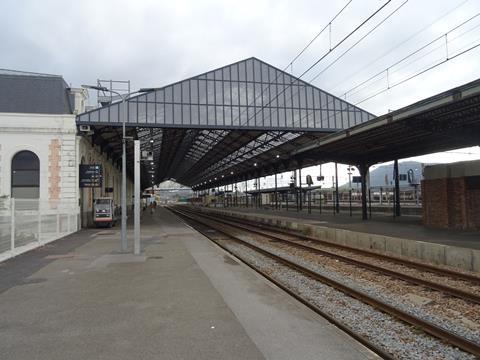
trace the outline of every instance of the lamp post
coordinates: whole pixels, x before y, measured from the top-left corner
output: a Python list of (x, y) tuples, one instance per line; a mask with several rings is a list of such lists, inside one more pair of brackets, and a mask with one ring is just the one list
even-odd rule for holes
[(349, 188), (351, 191), (352, 186), (351, 188), (351, 177), (352, 173), (355, 169), (353, 167), (349, 166), (348, 168), (347, 166), (347, 173), (349, 177)]
[(154, 88), (150, 88), (142, 89), (126, 94), (122, 94), (114, 90), (109, 89), (103, 86), (86, 85), (82, 85), (83, 88), (112, 93), (119, 96), (121, 98), (122, 116), (122, 180), (121, 203), (121, 251), (126, 253), (128, 244), (127, 241), (127, 236), (126, 232), (127, 228), (127, 211), (126, 198), (127, 194), (126, 177), (126, 142), (127, 138), (125, 125), (127, 116), (126, 109), (126, 101), (128, 97), (135, 93), (142, 92), (146, 92), (155, 90)]

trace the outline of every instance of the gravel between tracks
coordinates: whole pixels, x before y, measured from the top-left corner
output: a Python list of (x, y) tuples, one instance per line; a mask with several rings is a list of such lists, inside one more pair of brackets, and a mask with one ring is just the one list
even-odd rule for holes
[(243, 245), (227, 240), (217, 240), (224, 246), (255, 267), (265, 272), (315, 305), (356, 332), (369, 339), (400, 359), (475, 359), (474, 356), (448, 345), (437, 339), (429, 336), (408, 325), (361, 302), (285, 266)]
[[(427, 320), (447, 330), (474, 342), (478, 342), (480, 338), (480, 331), (471, 329), (458, 322), (453, 322), (451, 318), (446, 318), (440, 315), (444, 307), (436, 308), (432, 307), (428, 308), (424, 308), (412, 303), (406, 299), (391, 290), (400, 289), (406, 286), (405, 282), (390, 278), (386, 285), (391, 284), (391, 288), (387, 287), (383, 284), (378, 282), (359, 282), (357, 277), (346, 276), (339, 270), (341, 266), (341, 262), (336, 263), (338, 268), (328, 269), (323, 263), (319, 263), (319, 256), (308, 252), (304, 250), (296, 249), (290, 246), (279, 243), (272, 243), (267, 240), (257, 238), (253, 239), (249, 236), (243, 235), (238, 235), (241, 239), (261, 248), (301, 265), (320, 274), (378, 299), (392, 306), (422, 319)], [(358, 269), (359, 274), (367, 272), (362, 269)], [(322, 259), (331, 263), (331, 259), (324, 259)]]

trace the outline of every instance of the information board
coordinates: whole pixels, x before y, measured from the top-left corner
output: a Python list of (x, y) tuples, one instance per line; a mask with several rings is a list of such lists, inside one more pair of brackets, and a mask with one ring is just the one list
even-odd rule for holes
[(79, 170), (79, 184), (80, 188), (84, 188), (101, 187), (102, 185), (103, 176), (102, 165), (96, 164), (81, 164)]
[(362, 180), (361, 176), (353, 176), (352, 179), (352, 183), (361, 183), (362, 181)]

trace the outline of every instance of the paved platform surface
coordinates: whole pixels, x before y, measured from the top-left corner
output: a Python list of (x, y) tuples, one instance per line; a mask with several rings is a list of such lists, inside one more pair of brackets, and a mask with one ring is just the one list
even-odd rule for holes
[[(298, 212), (295, 210), (288, 211), (256, 208), (231, 207), (224, 209), (230, 211), (247, 212), (251, 214), (255, 214), (260, 216), (290, 218), (311, 224), (316, 225), (368, 233), (402, 238), (435, 243), (453, 246), (475, 249), (480, 249), (480, 231), (463, 231), (457, 230), (428, 228), (422, 225), (421, 218), (416, 216), (403, 216), (395, 218), (391, 215), (373, 214), (372, 219), (365, 221), (361, 220), (361, 214), (354, 214), (350, 217), (348, 212), (334, 215), (323, 211), (321, 214), (317, 211), (310, 214), (305, 210)], [(214, 211), (223, 209), (219, 207), (216, 208), (212, 207)]]
[(0, 359), (28, 359), (50, 360), (59, 359), (275, 359), (359, 359), (376, 358), (368, 350), (244, 265), (239, 263), (168, 211), (160, 208), (154, 215), (146, 214), (142, 220), (142, 240), (143, 254), (139, 256), (119, 253), (119, 228), (100, 230), (85, 230), (0, 264)]

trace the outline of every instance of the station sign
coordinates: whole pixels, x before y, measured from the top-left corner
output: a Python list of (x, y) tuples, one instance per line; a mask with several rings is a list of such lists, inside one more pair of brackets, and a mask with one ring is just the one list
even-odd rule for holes
[(362, 183), (362, 179), (361, 176), (353, 176), (352, 179), (352, 183)]
[(102, 165), (98, 164), (81, 164), (79, 168), (79, 188), (89, 188), (100, 187), (102, 186), (103, 174)]

